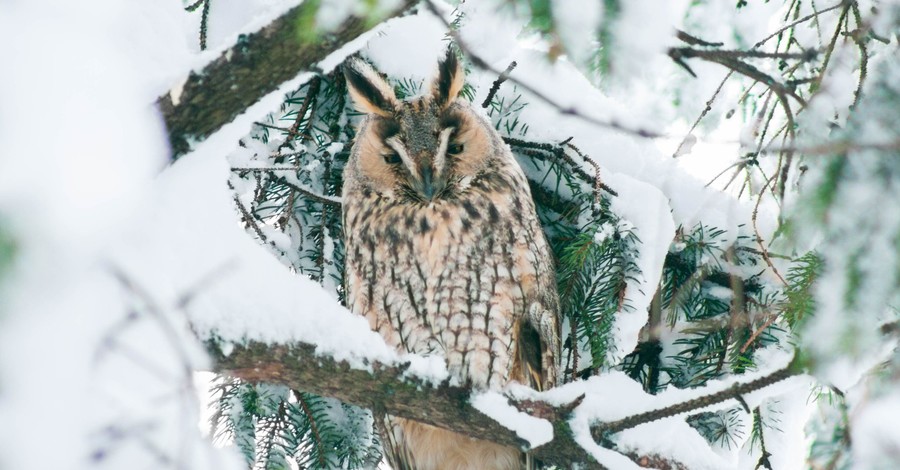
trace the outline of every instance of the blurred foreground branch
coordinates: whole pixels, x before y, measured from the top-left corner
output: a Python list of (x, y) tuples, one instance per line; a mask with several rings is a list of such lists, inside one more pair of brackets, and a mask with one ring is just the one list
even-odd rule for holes
[[(333, 32), (324, 34), (315, 41), (303, 40), (297, 30), (302, 19), (314, 14), (319, 2), (303, 2), (257, 32), (240, 37), (238, 42), (201, 70), (190, 74), (185, 82), (157, 100), (157, 105), (161, 111), (166, 124), (173, 157), (177, 158), (190, 150), (193, 142), (204, 140), (267, 94), (273, 92), (283, 83), (295, 77), (303, 70), (314, 70), (319, 61), (371, 28), (371, 24), (365, 18), (350, 17)], [(414, 4), (414, 0), (405, 0), (385, 18), (399, 15)]]

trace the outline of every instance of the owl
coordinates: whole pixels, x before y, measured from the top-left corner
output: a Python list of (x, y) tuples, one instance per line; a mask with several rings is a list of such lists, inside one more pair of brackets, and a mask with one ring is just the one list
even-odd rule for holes
[[(503, 140), (484, 117), (459, 96), (465, 75), (455, 54), (449, 50), (423, 95), (399, 101), (390, 85), (368, 64), (356, 58), (344, 66), (348, 90), (357, 109), (366, 114), (359, 124), (349, 160), (344, 171), (343, 220), (346, 248), (346, 290), (349, 309), (366, 317), (372, 328), (399, 352), (445, 356), (451, 377), (475, 390), (500, 389), (512, 381), (540, 390), (554, 386), (558, 378), (559, 338), (558, 297), (552, 256), (538, 219), (526, 177)], [(397, 470), (464, 469), (519, 469), (532, 464), (521, 450), (478, 440), (415, 421), (387, 416), (376, 418), (388, 462)]]

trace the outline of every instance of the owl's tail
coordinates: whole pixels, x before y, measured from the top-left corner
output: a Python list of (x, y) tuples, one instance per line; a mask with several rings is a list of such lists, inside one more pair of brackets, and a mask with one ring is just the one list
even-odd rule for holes
[(534, 469), (533, 460), (519, 449), (500, 445), (490, 442), (473, 439), (467, 436), (418, 422), (387, 415), (377, 420), (386, 458), (394, 470), (513, 470)]

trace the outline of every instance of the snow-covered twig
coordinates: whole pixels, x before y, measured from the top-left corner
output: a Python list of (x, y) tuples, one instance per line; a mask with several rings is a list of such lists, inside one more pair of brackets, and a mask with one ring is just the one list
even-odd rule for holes
[(795, 375), (789, 366), (749, 382), (743, 383), (736, 383), (727, 389), (707, 395), (700, 396), (696, 398), (667, 407), (638, 414), (613, 422), (603, 424), (592, 428), (592, 433), (597, 440), (601, 439), (605, 435), (623, 431), (647, 423), (711, 406), (732, 399), (739, 399), (743, 395), (769, 386)]

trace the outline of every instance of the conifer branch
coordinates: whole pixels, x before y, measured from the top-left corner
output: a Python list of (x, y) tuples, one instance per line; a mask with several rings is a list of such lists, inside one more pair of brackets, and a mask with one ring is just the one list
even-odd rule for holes
[[(315, 345), (300, 343), (291, 345), (262, 343), (251, 341), (243, 345), (235, 345), (227, 355), (215, 341), (209, 340), (206, 345), (215, 363), (214, 370), (253, 383), (263, 382), (285, 385), (294, 390), (335, 398), (346, 403), (426, 423), (479, 439), (528, 450), (528, 443), (510, 430), (482, 413), (470, 404), (472, 390), (445, 382), (435, 385), (406, 373), (410, 364), (389, 365), (377, 363), (367, 364), (369, 370), (354, 368), (349, 363), (316, 353)], [(586, 468), (602, 468), (574, 439), (568, 422), (571, 412), (581, 404), (582, 396), (571, 403), (556, 407), (540, 401), (510, 399), (510, 403), (521, 411), (551, 422), (554, 430), (553, 440), (532, 450), (532, 455), (545, 464), (556, 464), (567, 468), (578, 462)], [(592, 426), (592, 435), (598, 442), (605, 443), (609, 435), (650, 422), (714, 405), (786, 379), (794, 374), (788, 367), (749, 382), (736, 384), (724, 390), (663, 408), (627, 417), (621, 420)], [(649, 459), (659, 460), (659, 456), (642, 456), (626, 453), (628, 457), (637, 462)], [(667, 468), (684, 468), (680, 463), (670, 461)]]
[[(602, 183), (599, 178), (599, 166), (592, 160), (587, 157), (576, 147), (570, 144), (570, 139), (555, 145), (549, 143), (531, 142), (511, 137), (503, 137), (504, 142), (512, 147), (516, 148), (524, 154), (537, 157), (534, 152), (528, 152), (528, 150), (537, 150), (547, 152), (556, 158), (563, 160), (570, 166), (571, 170), (586, 182), (594, 184), (597, 190), (601, 189), (613, 196), (618, 196), (617, 192), (608, 186)], [(587, 163), (594, 167), (595, 175), (591, 175), (584, 170), (572, 157), (565, 152), (565, 146), (569, 146)]]

